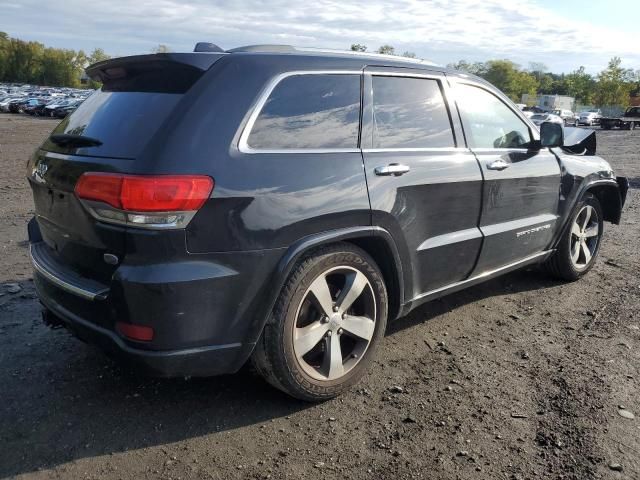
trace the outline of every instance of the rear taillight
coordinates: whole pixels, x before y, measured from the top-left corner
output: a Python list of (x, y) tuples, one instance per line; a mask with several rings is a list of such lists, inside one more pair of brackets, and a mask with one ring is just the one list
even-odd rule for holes
[(103, 221), (150, 228), (183, 228), (211, 195), (215, 183), (209, 176), (189, 175), (132, 175), (88, 172), (82, 175), (76, 184), (75, 192), (78, 197), (95, 217)]

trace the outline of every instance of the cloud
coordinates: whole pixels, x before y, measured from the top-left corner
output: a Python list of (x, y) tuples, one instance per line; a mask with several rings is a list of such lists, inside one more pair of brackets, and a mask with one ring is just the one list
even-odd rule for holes
[(52, 4), (38, 0), (23, 0), (0, 6), (10, 35), (71, 48), (102, 47), (113, 55), (146, 52), (159, 43), (169, 44), (174, 50), (190, 50), (197, 41), (211, 41), (225, 48), (254, 43), (285, 43), (303, 46), (346, 48), (352, 43), (363, 43), (374, 49), (385, 43), (394, 45), (399, 52), (411, 50), (421, 57), (445, 63), (463, 58), (471, 59), (508, 58), (526, 65), (530, 61), (541, 61), (556, 70), (569, 71), (582, 64), (595, 71), (603, 68), (609, 58), (615, 55), (622, 56), (631, 67), (640, 68), (640, 55), (635, 34), (563, 18), (532, 0), (515, 1), (509, 0), (397, 0), (393, 1), (317, 0), (313, 2), (297, 2), (278, 0), (203, 1), (156, 0), (95, 2), (68, 0)]

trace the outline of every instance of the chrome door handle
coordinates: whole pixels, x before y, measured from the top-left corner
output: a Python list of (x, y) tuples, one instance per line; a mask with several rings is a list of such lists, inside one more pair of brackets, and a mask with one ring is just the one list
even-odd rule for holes
[(487, 169), (492, 170), (498, 170), (500, 171), (505, 169), (509, 167), (510, 165), (511, 164), (501, 159), (498, 159), (487, 165)]
[(388, 165), (376, 167), (374, 170), (375, 174), (379, 176), (399, 176), (404, 174), (410, 171), (410, 166), (394, 163)]

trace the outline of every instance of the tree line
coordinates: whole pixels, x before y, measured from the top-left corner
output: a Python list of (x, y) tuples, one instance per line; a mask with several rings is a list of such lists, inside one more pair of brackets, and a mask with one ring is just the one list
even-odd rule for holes
[[(577, 103), (584, 105), (594, 105), (598, 106), (615, 105), (628, 106), (631, 96), (640, 95), (640, 70), (624, 69), (620, 57), (614, 57), (609, 62), (606, 68), (596, 75), (588, 74), (582, 66), (568, 74), (551, 73), (544, 64), (532, 62), (526, 70), (510, 60), (493, 60), (472, 63), (462, 60), (447, 65), (447, 67), (473, 74), (483, 78), (498, 88), (516, 102), (521, 102), (522, 94), (529, 94), (530, 103), (535, 102), (535, 96), (543, 94), (555, 94), (575, 97)], [(394, 55), (396, 50), (390, 45), (384, 45), (373, 52)], [(360, 44), (352, 44), (351, 51), (367, 52), (367, 46)], [(416, 57), (412, 52), (404, 52), (401, 56)]]
[[(492, 60), (472, 63), (462, 60), (447, 66), (480, 76), (496, 86), (516, 102), (520, 102), (523, 94), (528, 94), (533, 101), (537, 94), (556, 94), (574, 96), (578, 103), (586, 105), (628, 105), (630, 95), (640, 95), (640, 70), (623, 69), (621, 58), (613, 57), (605, 69), (596, 75), (591, 75), (582, 67), (568, 74), (552, 74), (542, 63), (531, 63), (526, 69), (508, 60)], [(88, 54), (81, 50), (64, 49), (48, 47), (39, 42), (22, 40), (10, 37), (5, 32), (0, 32), (0, 81), (26, 83), (38, 85), (80, 87), (83, 70), (91, 64), (111, 57), (98, 47)], [(393, 46), (386, 44), (379, 47), (375, 53), (416, 58), (415, 53), (408, 51), (398, 54)], [(351, 51), (367, 52), (367, 46), (360, 44), (352, 44)], [(171, 51), (166, 45), (158, 45), (151, 52), (158, 53)], [(90, 80), (85, 86), (93, 89), (100, 85)]]
[(85, 67), (93, 63), (110, 58), (102, 49), (96, 48), (89, 55), (82, 50), (63, 49), (48, 47), (39, 42), (22, 40), (10, 37), (4, 32), (0, 32), (0, 81), (24, 83), (53, 86), (96, 88), (97, 84), (91, 80), (85, 85), (81, 85), (81, 78)]

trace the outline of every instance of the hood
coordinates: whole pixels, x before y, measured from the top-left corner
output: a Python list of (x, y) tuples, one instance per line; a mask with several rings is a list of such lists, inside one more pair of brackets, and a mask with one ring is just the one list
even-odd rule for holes
[(564, 132), (564, 145), (561, 149), (575, 154), (586, 155), (595, 155), (597, 143), (596, 140), (596, 133), (594, 130), (569, 127), (565, 127)]

